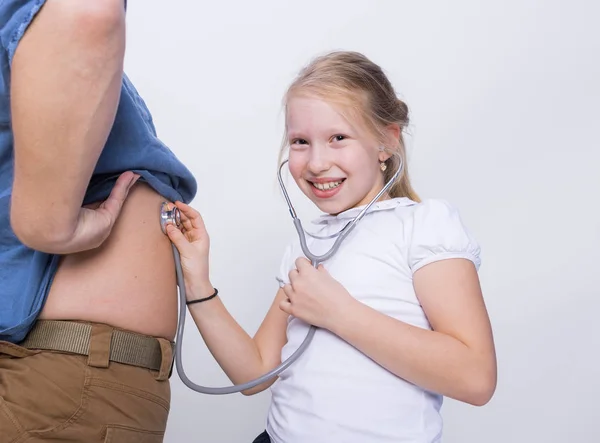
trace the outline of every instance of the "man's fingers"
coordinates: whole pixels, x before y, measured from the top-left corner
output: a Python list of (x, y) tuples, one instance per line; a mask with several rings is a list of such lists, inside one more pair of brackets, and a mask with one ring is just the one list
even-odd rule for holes
[(107, 211), (111, 220), (111, 226), (115, 222), (121, 210), (129, 191), (133, 185), (140, 177), (138, 174), (129, 171), (122, 174), (117, 180), (109, 196), (99, 209)]

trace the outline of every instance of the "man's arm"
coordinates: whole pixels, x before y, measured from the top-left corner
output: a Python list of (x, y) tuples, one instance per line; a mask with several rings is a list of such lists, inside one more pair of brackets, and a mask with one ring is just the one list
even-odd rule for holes
[(122, 79), (125, 44), (125, 14), (123, 0), (48, 0), (23, 37), (14, 55), (11, 78), (11, 109), (14, 137), (15, 167), (11, 206), (11, 226), (20, 240), (32, 248), (52, 252), (70, 241), (78, 227), (82, 203), (89, 180), (109, 134), (117, 109)]

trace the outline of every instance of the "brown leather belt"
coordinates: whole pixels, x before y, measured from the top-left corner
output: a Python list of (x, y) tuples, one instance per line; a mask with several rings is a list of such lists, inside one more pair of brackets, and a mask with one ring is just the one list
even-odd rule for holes
[[(91, 334), (93, 325), (89, 323), (70, 321), (38, 320), (23, 342), (18, 344), (24, 348), (59, 351), (83, 355), (89, 355)], [(157, 371), (161, 369), (162, 355), (161, 345), (157, 339), (153, 337), (122, 330), (116, 328), (112, 330), (110, 345), (109, 360), (115, 362), (141, 367)], [(173, 354), (173, 345), (171, 342), (171, 357)]]

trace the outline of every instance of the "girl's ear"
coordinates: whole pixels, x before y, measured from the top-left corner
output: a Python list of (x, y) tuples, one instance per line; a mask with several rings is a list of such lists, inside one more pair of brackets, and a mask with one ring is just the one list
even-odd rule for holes
[(383, 162), (390, 158), (393, 154), (391, 152), (397, 148), (400, 139), (401, 131), (400, 126), (394, 123), (387, 126), (385, 132), (386, 130), (386, 145), (390, 148), (386, 150), (384, 146), (380, 146), (379, 151), (379, 158), (380, 162)]

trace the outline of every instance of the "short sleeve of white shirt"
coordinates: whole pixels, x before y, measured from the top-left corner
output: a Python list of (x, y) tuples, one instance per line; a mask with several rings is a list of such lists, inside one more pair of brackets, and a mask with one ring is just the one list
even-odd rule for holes
[[(457, 208), (446, 201), (441, 199), (427, 199), (419, 203), (409, 201), (410, 205), (398, 205), (396, 209), (399, 218), (398, 222), (405, 234), (403, 240), (404, 246), (407, 250), (408, 267), (412, 273), (426, 265), (441, 260), (455, 258), (463, 258), (472, 261), (478, 271), (481, 264), (481, 252), (479, 244), (463, 222)], [(276, 278), (281, 288), (289, 282), (289, 272), (295, 268), (295, 258), (303, 255), (298, 242), (295, 238), (284, 248)]]
[(478, 271), (481, 264), (480, 251), (480, 246), (464, 224), (457, 209), (444, 200), (430, 199), (416, 205), (412, 214), (412, 224), (408, 241), (408, 254), (409, 266), (413, 273), (424, 266), (439, 260), (455, 258), (464, 258), (472, 261)]

